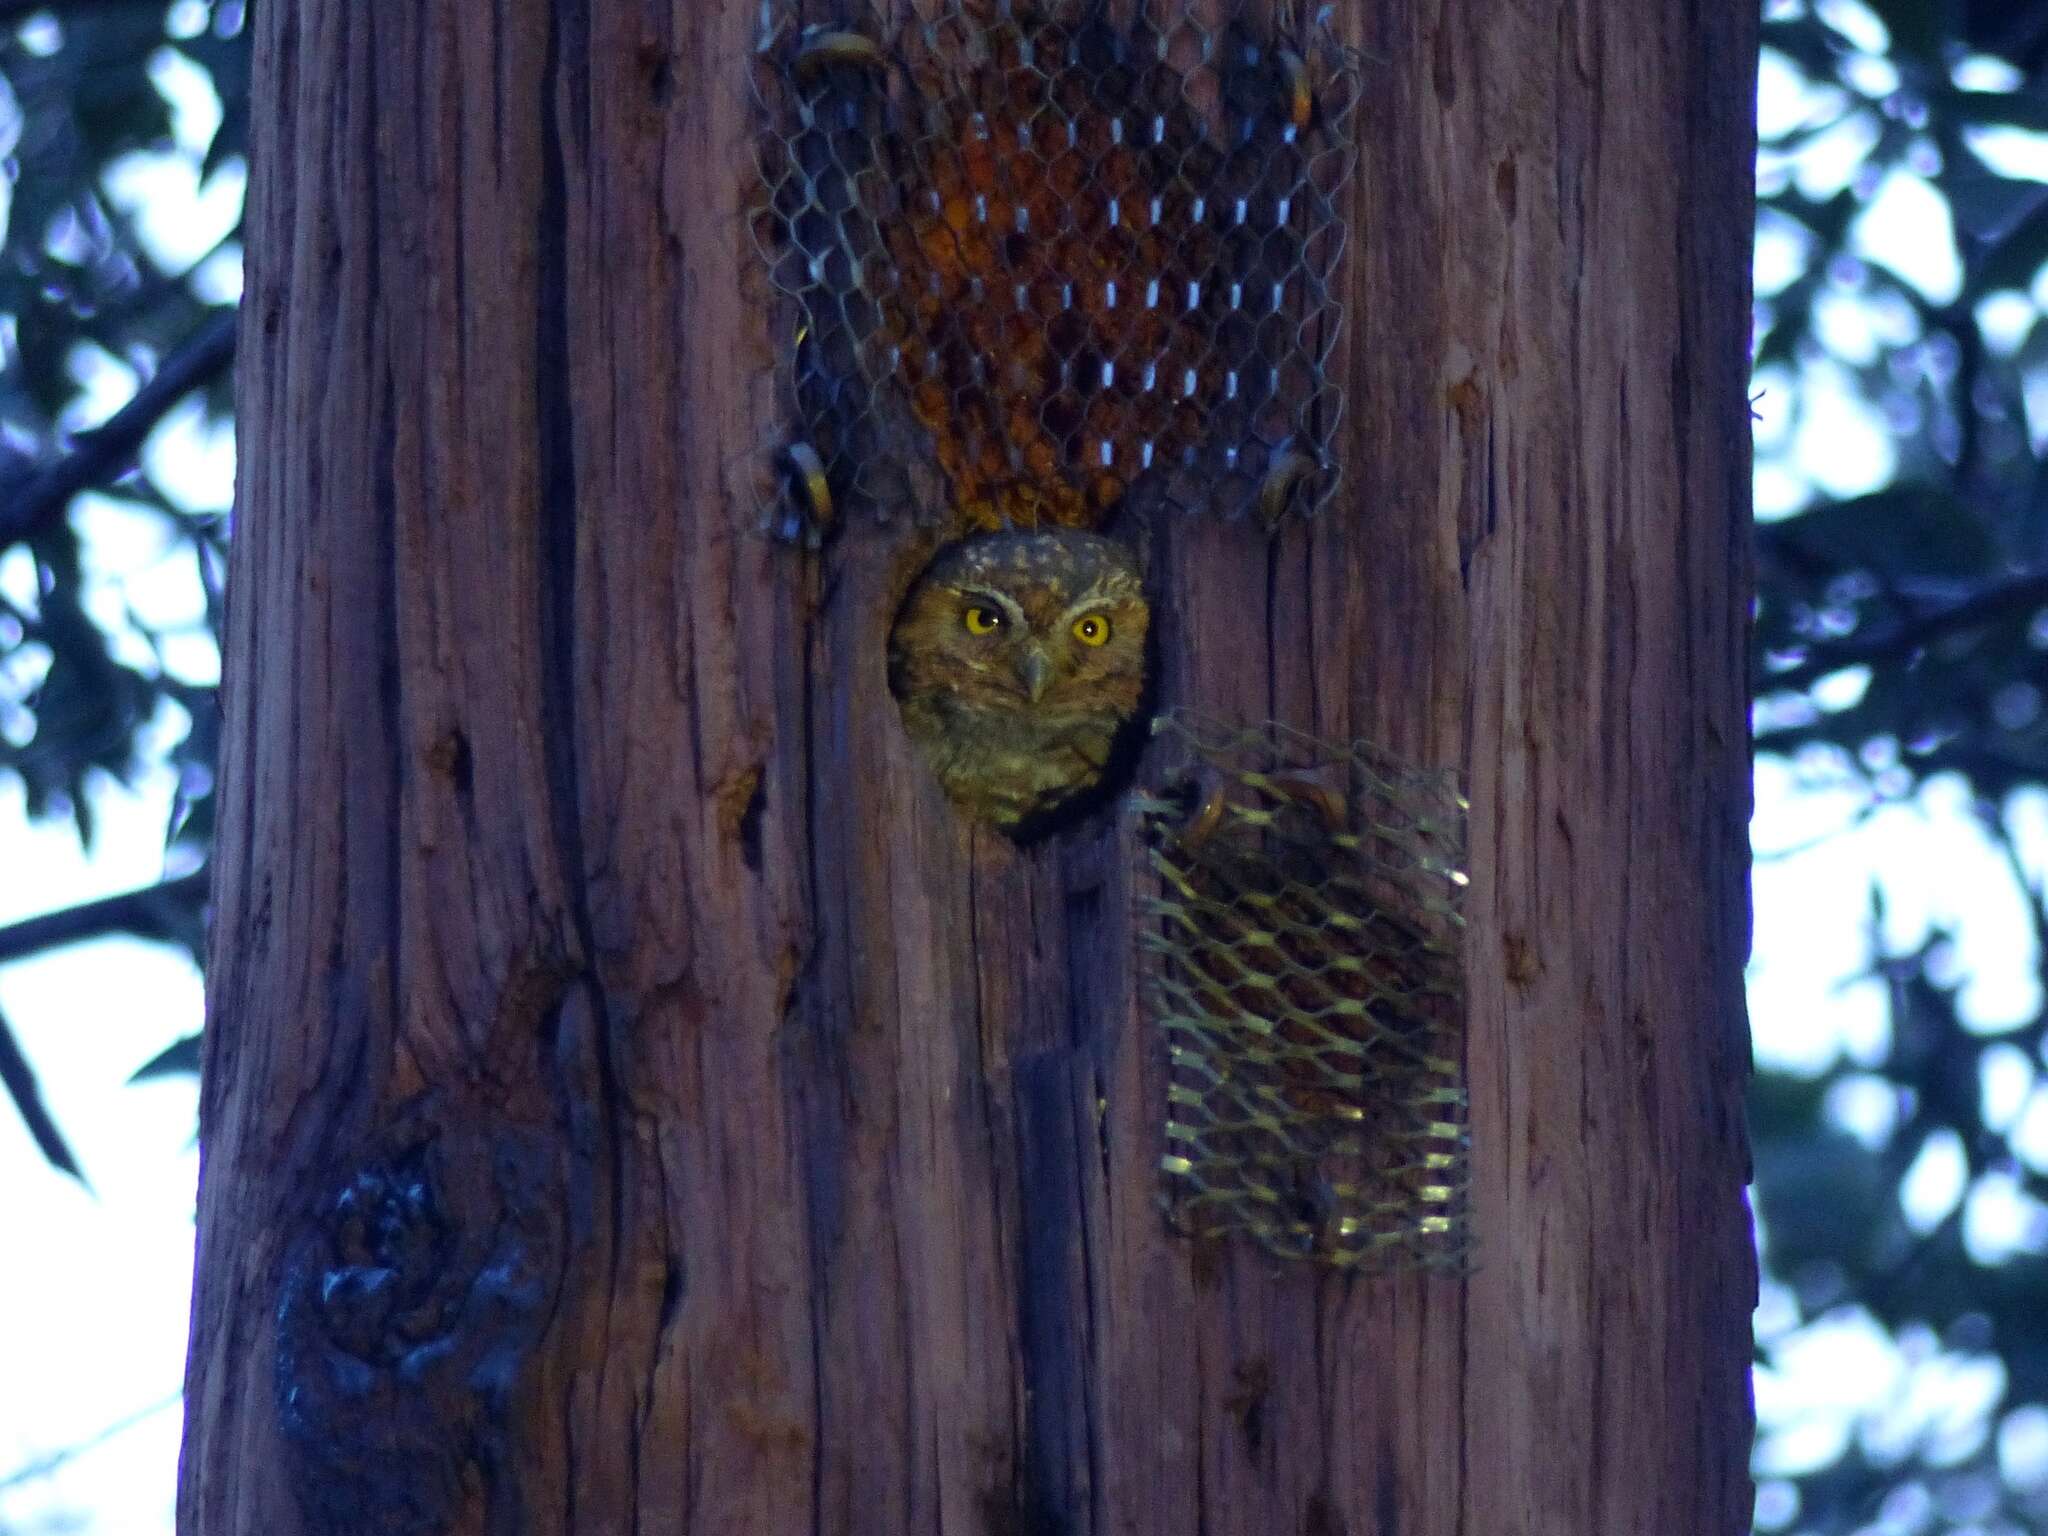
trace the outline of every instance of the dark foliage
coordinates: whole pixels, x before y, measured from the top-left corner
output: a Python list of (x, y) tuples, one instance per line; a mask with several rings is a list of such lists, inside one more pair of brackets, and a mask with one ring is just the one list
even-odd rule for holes
[[(185, 507), (142, 466), (152, 437), (193, 398), (217, 421), (228, 418), (237, 247), (233, 236), (195, 263), (166, 262), (148, 237), (141, 206), (115, 194), (119, 171), (149, 158), (232, 179), (243, 155), (248, 61), (243, 4), (113, 0), (33, 5), (0, 0), (0, 150), (8, 200), (0, 249), (0, 776), (19, 782), (30, 817), (69, 817), (88, 843), (94, 835), (90, 786), (99, 775), (122, 781), (167, 754), (181, 785), (166, 836), (166, 868), (180, 875), (158, 889), (37, 918), (0, 933), (0, 959), (101, 934), (127, 931), (200, 952), (205, 881), (198, 871), (211, 841), (215, 682), (168, 664), (164, 636), (112, 591), (120, 619), (111, 623), (105, 581), (81, 532), (80, 493), (97, 492), (145, 522), (154, 561), (183, 553), (206, 591), (206, 630), (217, 630), (227, 519)], [(176, 138), (173, 103), (157, 81), (181, 60), (212, 81), (223, 116), (204, 149)], [(0, 1020), (6, 1087), (54, 1163), (73, 1169), (63, 1136), (43, 1109), (33, 1067)], [(124, 368), (137, 380), (133, 400), (103, 420), (81, 421), (82, 380)]]
[[(1803, 118), (1762, 143), (1757, 363), (1763, 415), (1796, 432), (1832, 375), (1881, 418), (1897, 468), (1864, 495), (1826, 497), (1757, 526), (1756, 751), (1791, 762), (1800, 778), (1844, 787), (1865, 817), (1912, 802), (1931, 778), (1959, 775), (1983, 834), (2010, 853), (2010, 798), (2048, 780), (2048, 514), (2048, 421), (2043, 418), (2048, 339), (2035, 299), (2048, 258), (2048, 184), (1997, 169), (1999, 129), (2048, 134), (2048, 4), (1871, 0), (1865, 14), (1850, 6), (1766, 6), (1766, 69), (1805, 77)], [(1881, 1328), (1906, 1366), (1895, 1400), (1876, 1399), (1806, 1447), (1767, 1411), (1760, 1527), (1815, 1532), (2032, 1531), (2048, 1525), (2048, 1457), (2027, 1448), (2048, 1397), (2048, 1166), (2015, 1135), (2025, 1117), (1988, 1109), (1988, 1082), (2019, 1076), (2038, 1097), (2048, 1016), (1990, 1029), (1960, 1006), (1952, 936), (1937, 930), (1907, 953), (1887, 952), (1882, 888), (1840, 891), (1843, 904), (1871, 903), (1869, 975), (1889, 996), (1887, 1040), (1813, 1068), (1761, 1071), (1753, 1097), (1757, 1202), (1771, 1292), (1760, 1363), (1767, 1381), (1797, 1371), (1801, 1348), (1827, 1329)], [(1930, 186), (1953, 220), (1957, 270), (1934, 278), (1858, 224), (1892, 177)], [(1933, 1215), (1901, 1192), (1922, 1160), (1961, 1162), (1963, 1195)], [(1915, 1412), (1943, 1372), (1991, 1381), (1991, 1412)], [(2015, 1243), (1971, 1238), (1969, 1201), (1994, 1187), (2025, 1215)], [(2048, 922), (2038, 877), (2012, 858), (2012, 886), (2029, 907), (2038, 957)], [(1850, 146), (1843, 175), (1816, 173), (1814, 160)], [(1758, 1013), (1758, 1036), (1812, 1025)]]

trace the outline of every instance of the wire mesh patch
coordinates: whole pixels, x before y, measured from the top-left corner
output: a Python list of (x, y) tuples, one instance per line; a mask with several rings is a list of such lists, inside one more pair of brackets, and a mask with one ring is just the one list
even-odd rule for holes
[(1246, 731), (1180, 715), (1156, 723), (1184, 766), (1171, 792), (1139, 800), (1158, 889), (1141, 942), (1148, 958), (1150, 1015), (1164, 1035), (1170, 1062), (1165, 1170), (1171, 1220), (1190, 1236), (1248, 1237), (1273, 1254), (1345, 1268), (1461, 1267), (1468, 1255), (1466, 1098), (1462, 1084), (1462, 860), (1466, 804), (1452, 776), (1414, 770), (1363, 744), (1328, 745), (1276, 724)]
[(1339, 481), (1330, 447), (1343, 402), (1328, 367), (1339, 336), (1350, 126), (1358, 92), (1357, 61), (1318, 17), (1252, 20), (1238, 4), (1197, 9), (1169, 0), (947, 0), (892, 28), (863, 0), (850, 0), (842, 21), (802, 28), (785, 0), (771, 0), (753, 75), (762, 112), (761, 191), (753, 225), (773, 291), (780, 297), (780, 414), (796, 431), (763, 502), (775, 531), (818, 535), (849, 505), (969, 526), (1092, 525), (1142, 484), (1173, 506), (1278, 518), (1324, 506)]

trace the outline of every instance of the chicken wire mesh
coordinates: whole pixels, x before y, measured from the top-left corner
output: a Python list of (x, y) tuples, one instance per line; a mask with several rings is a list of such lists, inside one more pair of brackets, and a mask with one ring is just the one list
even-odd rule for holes
[(937, 0), (895, 26), (865, 0), (848, 0), (836, 20), (804, 26), (791, 0), (767, 0), (753, 78), (763, 120), (760, 193), (752, 224), (777, 309), (779, 414), (794, 436), (770, 448), (780, 473), (764, 477), (764, 523), (781, 535), (819, 538), (851, 507), (968, 527), (1094, 524), (1141, 486), (1166, 505), (1277, 520), (1325, 506), (1339, 483), (1331, 445), (1343, 404), (1329, 365), (1340, 334), (1350, 122), (1358, 100), (1358, 61), (1321, 20), (1283, 2), (1257, 17), (1236, 1), (1198, 7), (1158, 0)]
[(1466, 805), (1453, 775), (1415, 770), (1364, 744), (1327, 744), (1278, 724), (1243, 730), (1191, 716), (1164, 716), (1155, 726), (1172, 756), (1165, 792), (1137, 797), (1157, 888), (1140, 941), (1148, 964), (1148, 1012), (1165, 1039), (1170, 1069), (1164, 1169), (1170, 1218), (1183, 1233), (1204, 1238), (1248, 1237), (1273, 1254), (1349, 1269), (1460, 1268), (1468, 1261), (1466, 1100), (1462, 1069), (1462, 865)]

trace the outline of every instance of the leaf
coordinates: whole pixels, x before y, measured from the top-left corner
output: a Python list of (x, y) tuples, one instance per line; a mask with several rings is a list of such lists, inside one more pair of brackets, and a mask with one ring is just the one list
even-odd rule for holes
[(1758, 528), (1759, 543), (1777, 546), (1777, 554), (1796, 555), (1799, 565), (1836, 575), (1859, 571), (1872, 573), (1892, 584), (1967, 585), (1996, 576), (2002, 563), (1999, 547), (1971, 505), (1945, 487), (1932, 484), (1899, 485), (1864, 496), (1820, 504), (1795, 517)]
[(90, 1190), (90, 1185), (43, 1099), (38, 1079), (4, 1017), (0, 1017), (0, 1086), (4, 1086), (37, 1146), (49, 1163)]
[(1869, 9), (1880, 18), (1890, 35), (1891, 52), (1895, 59), (1900, 55), (1936, 68), (1940, 68), (1947, 8), (1933, 0), (1863, 0)]
[(1973, 285), (1979, 292), (1993, 292), (2005, 289), (2027, 289), (2048, 259), (2048, 196), (2025, 211), (2017, 221), (1991, 238), (1973, 273)]
[(2008, 126), (2038, 131), (2048, 131), (2048, 96), (2037, 87), (2031, 90), (2008, 92), (1949, 90), (1938, 94), (1945, 116), (1972, 124)]
[(1984, 249), (1997, 250), (2048, 205), (2048, 186), (2036, 181), (2001, 176), (1974, 162), (1950, 155), (1936, 183), (1948, 201), (1959, 233)]
[(194, 1034), (176, 1041), (134, 1071), (127, 1080), (132, 1083), (177, 1076), (197, 1075), (200, 1069), (200, 1035)]
[(246, 155), (248, 123), (248, 102), (246, 97), (231, 99), (224, 103), (222, 120), (205, 155), (201, 172), (203, 179), (210, 179), (216, 171), (231, 160)]

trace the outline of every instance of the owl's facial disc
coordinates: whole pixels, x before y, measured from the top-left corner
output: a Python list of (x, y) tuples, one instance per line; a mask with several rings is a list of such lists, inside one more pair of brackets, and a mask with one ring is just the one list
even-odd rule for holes
[(1061, 530), (980, 535), (943, 548), (913, 585), (888, 637), (890, 684), (910, 734), (957, 807), (1014, 833), (1047, 827), (1050, 818), (1088, 802), (1121, 752), (1144, 697), (1149, 609), (1135, 563), (1127, 548), (1097, 534)]

